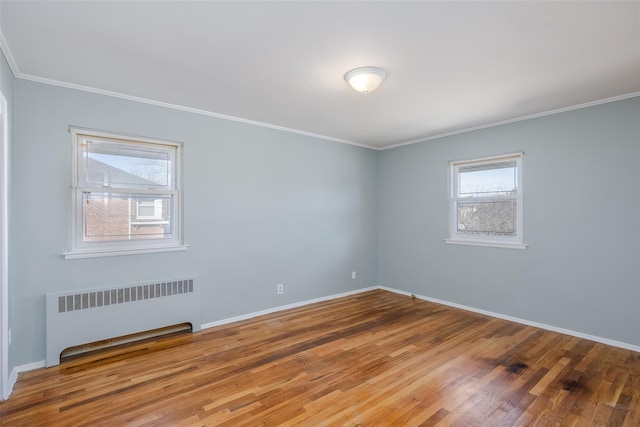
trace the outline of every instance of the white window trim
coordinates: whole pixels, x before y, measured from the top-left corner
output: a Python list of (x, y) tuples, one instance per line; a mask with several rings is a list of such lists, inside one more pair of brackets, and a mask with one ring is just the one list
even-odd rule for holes
[[(164, 252), (183, 251), (189, 248), (183, 241), (183, 225), (182, 216), (183, 212), (182, 191), (182, 142), (177, 142), (95, 130), (78, 127), (70, 126), (69, 130), (72, 136), (72, 187), (71, 207), (72, 217), (70, 251), (63, 253), (64, 259), (73, 259), (129, 255)], [(87, 189), (80, 186), (78, 159), (79, 154), (78, 149), (79, 138), (85, 136), (120, 140), (143, 144), (165, 145), (176, 149), (174, 164), (175, 182), (175, 189), (170, 192), (174, 197), (173, 228), (173, 237), (169, 239), (158, 239), (99, 242), (82, 242), (83, 230), (83, 219), (82, 192)], [(112, 192), (117, 193), (120, 189), (113, 189)], [(93, 191), (101, 191), (93, 187)]]
[[(491, 247), (511, 249), (526, 249), (528, 245), (524, 243), (523, 230), (523, 191), (522, 168), (524, 152), (518, 152), (503, 155), (488, 157), (464, 161), (449, 161), (449, 213), (450, 223), (449, 238), (444, 240), (447, 244)], [(459, 198), (456, 198), (458, 181), (457, 173), (460, 166), (467, 166), (509, 160), (514, 158), (517, 163), (517, 172), (518, 192), (515, 197), (516, 203), (516, 235), (503, 237), (497, 236), (470, 235), (457, 233), (457, 203)], [(498, 199), (501, 197), (497, 197), (493, 199)]]
[(187, 250), (190, 247), (187, 245), (173, 245), (173, 246), (149, 248), (132, 249), (126, 250), (123, 249), (86, 251), (72, 252), (63, 253), (64, 259), (68, 260), (90, 258), (133, 255), (156, 253), (183, 251)]
[(8, 104), (2, 92), (0, 92), (0, 401), (8, 399), (13, 386), (10, 382), (9, 371), (9, 304), (8, 275), (9, 271), (8, 256), (8, 180), (9, 158), (8, 111)]
[(449, 244), (458, 245), (465, 245), (472, 246), (489, 247), (511, 249), (518, 249), (522, 250), (526, 249), (529, 245), (522, 243), (513, 243), (485, 241), (477, 241), (458, 239), (444, 239), (445, 243)]

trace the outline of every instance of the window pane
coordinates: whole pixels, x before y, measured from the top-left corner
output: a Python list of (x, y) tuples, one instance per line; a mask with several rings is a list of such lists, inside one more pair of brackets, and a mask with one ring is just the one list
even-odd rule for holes
[(137, 214), (137, 219), (163, 219), (164, 203), (163, 199), (155, 196), (150, 196), (146, 197), (136, 196)]
[[(83, 201), (84, 229), (83, 241), (85, 242), (163, 239), (172, 237), (170, 214), (172, 210), (173, 197), (169, 195), (165, 196), (128, 195), (108, 193), (84, 193)], [(152, 214), (148, 216), (141, 215), (138, 209), (141, 202), (144, 210), (151, 203), (152, 211), (145, 211)]]
[(137, 215), (139, 217), (155, 217), (155, 207), (153, 202), (138, 202), (137, 210), (138, 208)]
[(514, 236), (516, 235), (516, 201), (512, 200), (502, 200), (500, 201), (464, 202), (457, 202), (457, 231), (464, 234)]
[(94, 140), (84, 140), (82, 144), (83, 156), (84, 179), (86, 184), (93, 184), (101, 186), (144, 188), (173, 188), (171, 167), (173, 158), (173, 150), (167, 146), (167, 149), (142, 146), (138, 145), (127, 145), (113, 142)]
[(515, 195), (517, 191), (517, 165), (515, 160), (472, 166), (459, 167), (459, 196), (464, 197), (491, 197), (499, 195)]

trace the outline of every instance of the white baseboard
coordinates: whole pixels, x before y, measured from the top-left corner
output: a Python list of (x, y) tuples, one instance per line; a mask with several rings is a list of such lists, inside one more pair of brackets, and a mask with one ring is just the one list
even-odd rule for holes
[[(263, 315), (316, 303), (353, 295), (377, 289), (377, 287), (370, 287), (313, 299), (276, 307), (221, 320), (203, 324), (201, 326), (202, 329), (210, 328), (252, 318)], [(45, 360), (35, 362), (14, 367), (9, 377), (9, 381), (6, 399), (9, 397), (18, 378), (18, 374), (20, 373), (45, 367)]]
[(583, 333), (537, 322), (510, 316), (459, 304), (434, 298), (428, 297), (383, 286), (377, 288), (384, 290), (407, 296), (414, 296), (419, 299), (460, 309), (488, 316), (518, 323), (572, 336), (596, 342), (633, 351), (640, 352), (640, 346)]
[[(207, 323), (201, 325), (202, 330), (253, 318), (260, 316), (316, 303), (354, 295), (373, 290), (379, 289), (407, 296), (414, 296), (419, 299), (496, 318), (568, 335), (600, 343), (633, 351), (640, 352), (640, 346), (574, 331), (524, 319), (493, 312), (438, 299), (411, 293), (384, 286), (375, 286), (351, 291), (280, 306), (255, 312)], [(45, 367), (45, 360), (14, 367), (10, 374), (6, 400), (11, 393), (20, 373)]]
[(13, 390), (18, 378), (18, 374), (24, 372), (46, 367), (45, 366), (45, 359), (40, 361), (34, 362), (27, 364), (14, 367), (9, 375), (8, 384), (7, 396), (5, 396), (5, 400), (8, 399)]
[(264, 315), (299, 307), (311, 304), (335, 299), (353, 295), (373, 290), (379, 289), (379, 287), (373, 287), (363, 288), (356, 290), (313, 299), (290, 304), (267, 309), (233, 317), (207, 323), (201, 325), (201, 329), (205, 329), (249, 319)]

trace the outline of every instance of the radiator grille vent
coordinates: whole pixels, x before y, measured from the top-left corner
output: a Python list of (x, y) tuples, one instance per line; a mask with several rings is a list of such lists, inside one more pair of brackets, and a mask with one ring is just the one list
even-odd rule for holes
[(58, 297), (58, 313), (68, 312), (99, 307), (157, 298), (161, 298), (178, 294), (193, 293), (194, 291), (193, 279), (181, 280), (142, 285), (130, 286), (99, 291), (85, 292)]

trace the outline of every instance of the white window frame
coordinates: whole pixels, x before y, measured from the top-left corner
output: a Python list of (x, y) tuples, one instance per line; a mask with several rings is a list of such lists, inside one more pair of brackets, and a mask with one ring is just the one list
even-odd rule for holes
[[(183, 243), (182, 226), (182, 143), (87, 129), (78, 127), (69, 127), (72, 138), (72, 195), (71, 236), (70, 251), (63, 254), (65, 259), (72, 259), (163, 252), (186, 250), (188, 247)], [(121, 194), (129, 194), (133, 197), (140, 194), (161, 196), (170, 195), (173, 199), (173, 206), (171, 218), (171, 237), (162, 239), (136, 239), (112, 241), (102, 241), (88, 242), (83, 240), (84, 231), (84, 209), (83, 204), (84, 194), (90, 192)], [(172, 182), (166, 189), (160, 189), (123, 188), (122, 185), (113, 188), (106, 184), (102, 186), (87, 182), (80, 176), (83, 169), (81, 162), (83, 157), (81, 144), (87, 139), (92, 138), (115, 143), (164, 150), (172, 154), (173, 169), (171, 178)]]
[[(445, 239), (445, 243), (468, 245), (520, 249), (527, 249), (523, 237), (523, 183), (522, 176), (523, 152), (463, 161), (449, 161), (450, 234), (449, 239)], [(514, 200), (516, 204), (516, 228), (514, 236), (508, 236), (473, 234), (458, 232), (458, 202), (480, 201), (479, 200), (491, 201), (506, 200)], [(460, 168), (471, 166), (479, 166), (511, 160), (515, 160), (517, 168), (517, 188), (516, 195), (510, 196), (470, 197), (460, 197), (459, 178)]]

